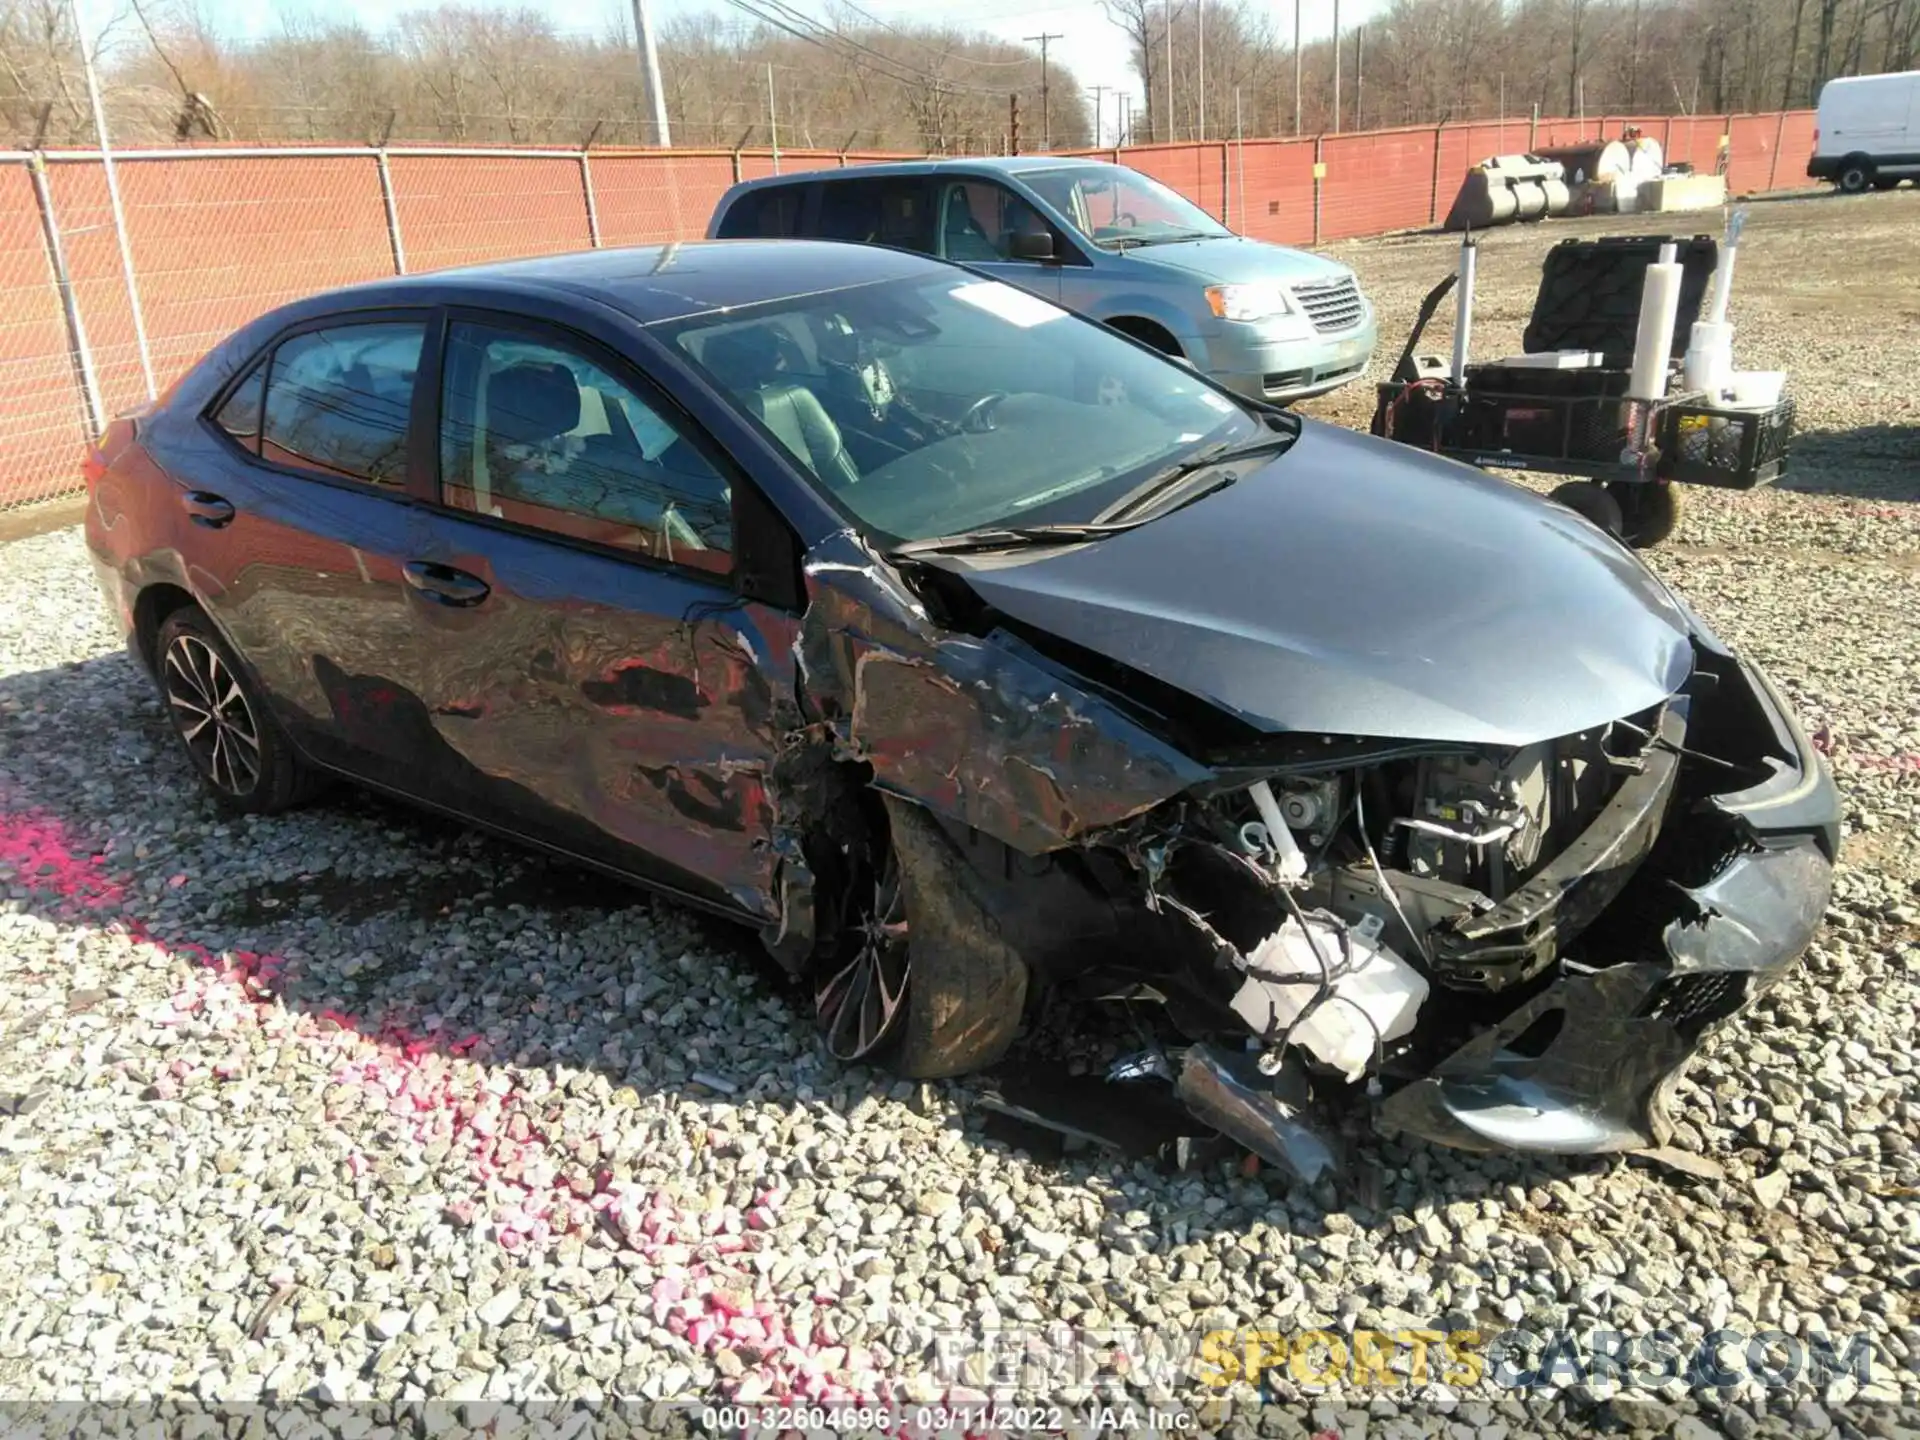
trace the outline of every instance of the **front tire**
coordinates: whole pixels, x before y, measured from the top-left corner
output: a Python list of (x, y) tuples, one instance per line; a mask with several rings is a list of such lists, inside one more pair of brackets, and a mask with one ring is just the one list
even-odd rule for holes
[(816, 1019), (830, 1053), (846, 1062), (882, 1062), (909, 1079), (946, 1078), (980, 1069), (1001, 1058), (1018, 1033), (1028, 990), (1028, 966), (1002, 936), (977, 875), (933, 817), (920, 806), (886, 796), (887, 833), (875, 836), (870, 847), (879, 857), (860, 881), (839, 944), (821, 963), (815, 987)]
[(189, 605), (170, 614), (160, 626), (154, 646), (157, 673), (170, 724), (207, 792), (221, 807), (240, 814), (273, 814), (291, 807), (309, 793), (310, 777), (239, 662), (204, 612)]

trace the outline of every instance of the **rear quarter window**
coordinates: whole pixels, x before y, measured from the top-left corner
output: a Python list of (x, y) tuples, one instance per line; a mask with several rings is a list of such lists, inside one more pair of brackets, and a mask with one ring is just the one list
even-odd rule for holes
[(801, 216), (807, 185), (790, 185), (751, 190), (740, 196), (723, 216), (717, 231), (717, 238), (790, 238), (799, 234)]

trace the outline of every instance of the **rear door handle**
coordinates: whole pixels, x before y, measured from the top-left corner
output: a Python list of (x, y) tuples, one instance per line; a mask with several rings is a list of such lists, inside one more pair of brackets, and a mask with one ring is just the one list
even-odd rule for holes
[(231, 522), (235, 515), (235, 508), (228, 500), (214, 493), (198, 490), (185, 492), (181, 502), (194, 524), (207, 528), (220, 528)]
[(412, 561), (404, 566), (403, 572), (409, 585), (426, 598), (440, 604), (463, 607), (477, 604), (490, 594), (490, 586), (478, 577), (453, 567), (422, 561)]

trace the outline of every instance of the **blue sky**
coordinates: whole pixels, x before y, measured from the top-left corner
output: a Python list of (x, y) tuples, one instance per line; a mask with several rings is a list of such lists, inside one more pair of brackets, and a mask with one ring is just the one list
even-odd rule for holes
[[(1063, 37), (1052, 42), (1051, 55), (1072, 70), (1083, 87), (1106, 86), (1104, 129), (1109, 139), (1118, 90), (1138, 94), (1139, 83), (1130, 66), (1122, 33), (1106, 17), (1099, 0), (867, 0), (861, 7), (884, 20), (948, 23), (1016, 42), (1044, 31)], [(385, 27), (399, 11), (411, 7), (407, 0), (202, 0), (202, 13), (221, 31), (241, 39), (273, 34), (286, 12), (350, 14), (374, 31)], [(552, 15), (557, 25), (568, 31), (602, 33), (630, 11), (630, 0), (464, 0), (469, 3), (532, 8)], [(735, 20), (744, 18), (721, 0), (652, 0), (652, 13), (659, 19), (712, 10)], [(1324, 37), (1331, 32), (1333, 0), (1302, 0), (1302, 23), (1308, 41)], [(1377, 0), (1343, 0), (1340, 11), (1343, 29), (1362, 20), (1377, 7)], [(1274, 17), (1284, 33), (1292, 27), (1292, 0), (1273, 0)], [(811, 0), (795, 0), (797, 9), (824, 16), (824, 8)]]

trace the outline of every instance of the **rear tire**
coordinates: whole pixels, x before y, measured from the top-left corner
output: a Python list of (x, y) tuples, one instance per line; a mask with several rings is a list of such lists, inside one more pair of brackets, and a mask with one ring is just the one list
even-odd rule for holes
[(1870, 160), (1863, 157), (1850, 157), (1844, 161), (1836, 179), (1837, 186), (1842, 193), (1851, 194), (1863, 193), (1875, 184), (1875, 168)]
[(1564, 484), (1551, 491), (1550, 499), (1581, 515), (1610, 534), (1620, 536), (1623, 532), (1623, 519), (1620, 504), (1602, 485), (1592, 482), (1578, 481)]
[(209, 795), (221, 807), (239, 814), (276, 814), (302, 801), (315, 789), (313, 779), (272, 716), (247, 673), (206, 615), (194, 605), (171, 612), (160, 626), (153, 647), (156, 672), (170, 724)]
[(1682, 513), (1680, 489), (1672, 483), (1615, 483), (1607, 487), (1608, 493), (1615, 501), (1622, 518), (1619, 534), (1634, 549), (1648, 549), (1668, 539), (1678, 526)]

